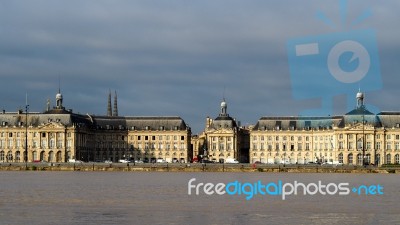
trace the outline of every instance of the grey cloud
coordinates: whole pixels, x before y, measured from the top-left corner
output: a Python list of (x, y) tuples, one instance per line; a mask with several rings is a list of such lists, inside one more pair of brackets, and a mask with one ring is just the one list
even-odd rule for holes
[[(315, 11), (320, 10), (339, 25), (338, 1), (309, 0), (305, 1), (264, 1), (260, 0), (244, 1), (227, 0), (215, 1), (76, 1), (57, 1), (44, 0), (40, 1), (0, 1), (0, 93), (2, 97), (0, 107), (12, 111), (24, 104), (26, 91), (30, 96), (30, 103), (32, 111), (40, 111), (44, 109), (47, 97), (53, 99), (58, 88), (58, 76), (61, 76), (61, 85), (66, 107), (82, 113), (105, 114), (109, 89), (118, 91), (120, 115), (180, 115), (198, 132), (203, 128), (205, 116), (217, 117), (224, 89), (229, 106), (229, 113), (245, 124), (255, 123), (261, 115), (295, 115), (307, 108), (318, 106), (318, 99), (297, 100), (292, 95), (286, 48), (286, 41), (291, 38), (337, 32), (315, 18)], [(353, 20), (369, 6), (374, 15), (356, 28), (372, 28), (377, 30), (384, 90), (368, 93), (368, 100), (384, 110), (400, 110), (392, 97), (400, 94), (397, 87), (400, 81), (396, 73), (400, 69), (396, 60), (399, 56), (399, 33), (397, 29), (399, 2), (394, 0), (382, 2), (359, 0), (349, 1), (349, 20)]]

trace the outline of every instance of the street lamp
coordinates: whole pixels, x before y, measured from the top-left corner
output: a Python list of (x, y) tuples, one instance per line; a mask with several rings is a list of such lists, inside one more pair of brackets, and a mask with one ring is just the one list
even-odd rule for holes
[(362, 140), (362, 155), (363, 153), (362, 158), (363, 156), (362, 160), (363, 166), (366, 166), (365, 159), (365, 148), (364, 146), (365, 142), (364, 138), (365, 140), (365, 136), (364, 132), (365, 134), (364, 125), (365, 122), (364, 119), (365, 121), (364, 112), (363, 110), (362, 119), (362, 135), (363, 133)]
[(28, 154), (28, 109), (29, 105), (27, 103), (27, 98), (26, 98), (25, 115), (26, 116), (25, 121), (26, 132), (25, 133), (25, 154), (24, 159), (26, 168), (27, 170)]

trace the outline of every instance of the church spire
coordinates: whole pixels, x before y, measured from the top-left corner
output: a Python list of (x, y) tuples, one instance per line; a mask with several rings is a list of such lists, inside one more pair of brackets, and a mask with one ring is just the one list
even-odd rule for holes
[(109, 92), (108, 99), (107, 114), (107, 116), (112, 116), (111, 105), (111, 89)]
[(118, 111), (117, 96), (117, 92), (115, 91), (114, 99), (114, 103), (113, 116), (118, 116)]

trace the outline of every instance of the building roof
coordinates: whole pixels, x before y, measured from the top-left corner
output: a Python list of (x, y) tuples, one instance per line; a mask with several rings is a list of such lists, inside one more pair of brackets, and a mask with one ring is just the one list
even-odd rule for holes
[(95, 125), (97, 129), (118, 129), (141, 130), (185, 130), (190, 129), (186, 124), (182, 118), (178, 117), (171, 116), (159, 117), (135, 117), (131, 116), (125, 117), (118, 117), (96, 116), (92, 116)]

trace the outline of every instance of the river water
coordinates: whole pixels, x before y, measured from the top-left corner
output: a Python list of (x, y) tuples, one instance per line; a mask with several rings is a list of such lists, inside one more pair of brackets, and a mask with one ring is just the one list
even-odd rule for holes
[[(21, 172), (1, 171), (0, 176), (0, 224), (59, 224), (168, 224), (400, 224), (400, 176), (395, 174), (317, 174), (271, 173), (233, 173), (123, 172), (47, 172), (43, 171)], [(197, 196), (192, 188), (192, 195), (188, 195), (188, 180), (196, 178), (194, 185), (200, 183), (228, 183), (233, 181), (254, 183), (260, 180), (264, 183), (281, 181), (285, 183), (301, 182), (305, 184), (322, 182), (323, 184), (348, 182), (351, 187), (362, 185), (382, 185), (384, 194), (369, 195), (352, 193), (345, 196), (337, 195), (323, 195), (318, 193), (314, 195), (306, 195), (302, 194), (287, 196), (285, 201), (279, 196), (257, 195), (247, 201), (245, 195), (207, 195), (202, 192)]]

